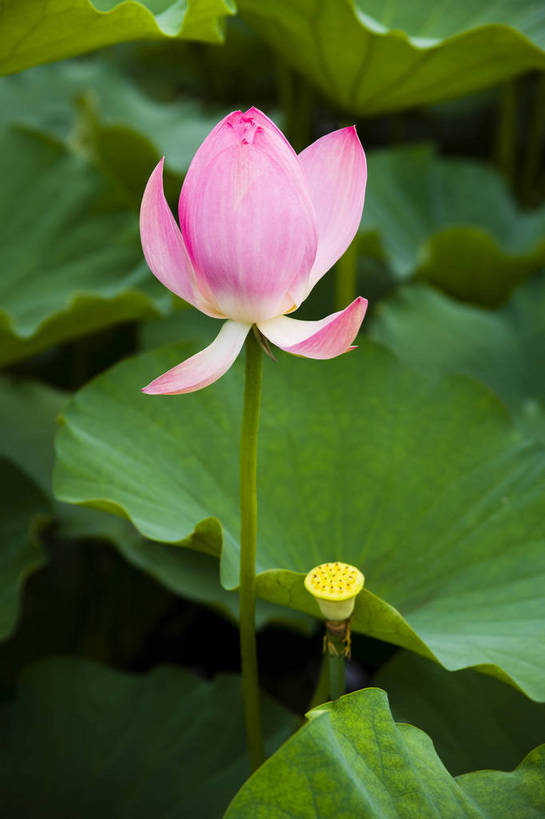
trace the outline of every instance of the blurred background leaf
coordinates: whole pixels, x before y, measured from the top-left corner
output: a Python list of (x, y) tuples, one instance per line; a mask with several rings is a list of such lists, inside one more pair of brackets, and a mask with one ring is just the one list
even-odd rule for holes
[[(76, 149), (91, 149), (88, 118), (93, 117), (95, 129), (101, 129), (107, 133), (113, 129), (122, 130), (135, 142), (140, 139), (146, 141), (152, 160), (140, 170), (134, 157), (129, 157), (133, 174), (145, 174), (144, 185), (156, 161), (166, 155), (169, 168), (181, 176), (187, 169), (195, 151), (214, 125), (226, 112), (206, 110), (201, 102), (186, 95), (168, 100), (158, 100), (144, 93), (136, 83), (121, 69), (119, 55), (109, 52), (101, 58), (68, 61), (38, 68), (4, 78), (0, 83), (0, 121), (7, 125), (16, 123), (38, 128), (66, 141)], [(77, 127), (76, 121), (78, 109), (85, 121)], [(119, 161), (120, 149), (115, 158)]]
[(0, 457), (0, 475), (2, 490), (0, 504), (0, 524), (2, 548), (0, 552), (0, 639), (5, 639), (14, 630), (19, 614), (19, 600), (23, 584), (29, 575), (44, 565), (46, 558), (38, 537), (38, 529), (48, 518), (50, 514), (49, 503), (36, 485), (29, 480), (14, 466), (5, 459)]
[(75, 0), (67, 5), (63, 0), (53, 0), (45, 5), (27, 0), (15, 3), (4, 0), (0, 3), (0, 27), (3, 33), (0, 55), (0, 74), (13, 73), (35, 65), (76, 55), (116, 43), (145, 38), (180, 37), (186, 39), (222, 42), (222, 21), (225, 16), (234, 12), (234, 5), (228, 0), (147, 0), (143, 2), (111, 0)]
[(505, 300), (516, 285), (545, 264), (545, 206), (528, 214), (519, 208), (508, 191), (505, 181), (495, 169), (482, 163), (439, 157), (431, 146), (416, 145), (370, 152), (368, 159), (369, 182), (360, 233), (362, 250), (372, 251), (379, 243), (382, 253), (400, 280), (412, 277), (426, 280), (457, 298), (494, 307)]
[(11, 362), (68, 338), (79, 336), (109, 324), (168, 311), (172, 297), (153, 277), (141, 257), (136, 216), (127, 209), (115, 187), (83, 160), (69, 153), (61, 144), (44, 135), (21, 128), (11, 128), (0, 134), (0, 173), (4, 180), (0, 200), (0, 237), (4, 267), (0, 295), (2, 306), (0, 314), (1, 363)]
[(278, 0), (274, 3), (263, 3), (258, 0), (237, 0), (240, 14), (287, 64), (297, 69), (346, 111), (367, 116), (434, 102), (470, 93), (531, 69), (545, 67), (545, 25), (539, 0), (506, 0), (493, 4), (476, 4), (468, 0), (460, 0), (454, 5), (447, 0), (434, 3), (432, 12), (427, 0), (413, 0), (410, 4), (380, 0), (323, 0), (318, 5), (310, 0)]
[[(42, 817), (45, 804), (50, 815), (92, 817), (103, 811), (112, 816), (137, 817), (171, 813), (181, 817), (217, 817), (247, 775), (248, 767), (239, 678), (221, 675), (212, 682), (201, 681), (187, 672), (166, 665), (144, 675), (128, 675), (88, 662), (66, 658), (46, 661), (30, 668), (24, 675), (18, 697), (0, 710), (1, 733), (4, 739), (0, 753), (0, 805), (5, 816)], [(269, 753), (281, 744), (296, 726), (295, 716), (266, 698), (264, 702), (264, 725)]]

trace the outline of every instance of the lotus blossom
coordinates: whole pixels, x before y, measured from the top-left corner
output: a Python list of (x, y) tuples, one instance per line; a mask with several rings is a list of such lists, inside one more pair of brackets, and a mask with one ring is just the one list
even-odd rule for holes
[(267, 340), (285, 351), (308, 358), (330, 359), (350, 350), (364, 317), (368, 301), (358, 296), (347, 308), (314, 322), (286, 317), (305, 300), (315, 285), (347, 249), (357, 231), (363, 208), (366, 180), (366, 158), (354, 126), (326, 134), (297, 155), (280, 130), (265, 114), (253, 107), (245, 113), (235, 111), (220, 121), (196, 151), (179, 195), (179, 228), (164, 197), (162, 177), (164, 159), (159, 162), (146, 185), (141, 208), (140, 226), (143, 251), (151, 271), (171, 291), (207, 315), (226, 320), (215, 340), (205, 349), (155, 379), (142, 391), (153, 394), (179, 394), (200, 390), (220, 378), (234, 363), (253, 324)]

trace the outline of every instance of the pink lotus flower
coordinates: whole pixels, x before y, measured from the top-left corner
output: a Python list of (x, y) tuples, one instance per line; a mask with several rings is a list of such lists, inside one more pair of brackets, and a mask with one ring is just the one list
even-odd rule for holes
[(162, 183), (163, 159), (154, 170), (146, 186), (141, 207), (140, 226), (143, 251), (151, 271), (168, 289), (209, 316), (226, 320), (213, 344), (155, 379), (143, 391), (152, 394), (175, 394), (192, 392), (212, 384), (231, 367), (254, 323), (268, 340), (289, 353), (316, 359), (332, 358), (350, 350), (363, 320), (368, 302), (359, 296), (346, 308), (319, 321), (304, 321), (285, 317), (303, 302), (317, 282), (347, 249), (360, 224), (366, 184), (366, 159), (354, 126), (327, 134), (297, 155), (280, 130), (259, 110), (252, 108), (243, 114), (239, 110), (228, 115), (212, 131), (195, 154), (181, 190), (178, 227), (166, 201)]

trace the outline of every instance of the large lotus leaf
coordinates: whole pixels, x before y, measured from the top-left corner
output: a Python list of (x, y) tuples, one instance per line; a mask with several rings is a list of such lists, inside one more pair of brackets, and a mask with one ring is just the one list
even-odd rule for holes
[(131, 40), (173, 38), (221, 42), (223, 38), (221, 23), (225, 16), (233, 13), (233, 7), (229, 0), (145, 0), (141, 2), (112, 0), (52, 0), (42, 3), (31, 0), (0, 0), (0, 29), (2, 33), (0, 48), (0, 74), (13, 73), (32, 66), (88, 52), (101, 47)]
[[(238, 620), (239, 595), (222, 588), (219, 581), (217, 557), (151, 542), (142, 537), (128, 521), (92, 509), (56, 502), (52, 498), (53, 441), (55, 429), (55, 420), (68, 398), (67, 394), (38, 383), (0, 379), (0, 457), (6, 458), (31, 481), (27, 494), (29, 501), (28, 524), (25, 530), (31, 527), (35, 505), (40, 511), (45, 505), (56, 520), (59, 535), (66, 538), (101, 540), (111, 542), (130, 563), (150, 575), (173, 592), (185, 598), (214, 607), (234, 620)], [(257, 626), (262, 627), (272, 622), (281, 622), (300, 629), (308, 630), (312, 618), (260, 599), (256, 615)], [(202, 532), (203, 549), (207, 548), (206, 526), (199, 528), (196, 537)], [(26, 547), (30, 558), (38, 553), (38, 545)], [(11, 495), (5, 495), (4, 500), (9, 511), (12, 501)], [(15, 580), (10, 595), (15, 599)], [(19, 539), (21, 553), (23, 548), (21, 535)], [(21, 531), (25, 528), (21, 518)]]
[[(113, 64), (105, 59), (91, 59), (84, 61), (73, 61), (43, 66), (0, 80), (0, 123), (20, 123), (45, 130), (64, 140), (74, 137), (74, 103), (83, 98), (94, 110), (102, 126), (130, 128), (149, 141), (151, 150), (159, 156), (165, 155), (170, 168), (179, 173), (185, 172), (197, 148), (222, 115), (206, 113), (195, 101), (184, 99), (162, 103), (147, 96)], [(147, 167), (148, 175), (152, 168)]]
[(136, 216), (120, 203), (111, 187), (95, 169), (54, 141), (37, 133), (16, 128), (0, 132), (0, 176), (3, 181), (0, 193), (0, 251), (3, 273), (0, 288), (0, 363), (14, 361), (60, 341), (77, 336), (109, 324), (168, 311), (171, 297), (153, 277), (142, 260)]
[(504, 0), (491, 4), (460, 0), (455, 4), (441, 0), (430, 7), (428, 0), (413, 0), (409, 3), (393, 0), (278, 0), (271, 4), (257, 0), (237, 0), (240, 13), (286, 62), (297, 69), (347, 111), (370, 115), (451, 98), (489, 86), (529, 69), (545, 67), (545, 23), (540, 0)]
[(506, 299), (515, 286), (545, 263), (545, 207), (530, 214), (520, 210), (511, 196), (503, 179), (497, 171), (480, 162), (438, 157), (430, 146), (419, 145), (374, 151), (369, 154), (369, 184), (360, 232), (363, 247), (380, 239), (384, 256), (400, 279), (412, 277), (424, 279), (459, 298), (487, 305), (497, 305)]
[(15, 627), (19, 615), (21, 590), (26, 578), (45, 563), (45, 556), (38, 537), (38, 528), (50, 515), (49, 503), (38, 487), (10, 462), (0, 456), (0, 483), (2, 489), (0, 499), (0, 640), (9, 636)]
[[(44, 817), (44, 805), (49, 816), (105, 817), (115, 819), (158, 816), (217, 818), (247, 776), (248, 765), (240, 683), (238, 677), (223, 675), (208, 683), (174, 667), (162, 666), (145, 675), (127, 675), (84, 661), (65, 658), (35, 664), (24, 674), (18, 698), (0, 711), (2, 741), (0, 775), (0, 805), (4, 816)], [(264, 725), (269, 753), (280, 745), (295, 727), (295, 718), (270, 700), (263, 700)]]
[(539, 818), (545, 810), (545, 746), (536, 749), (513, 772), (479, 771), (455, 779), (446, 770), (427, 735), (414, 726), (394, 723), (385, 693), (378, 689), (367, 689), (347, 696), (309, 712), (307, 723), (289, 740), (242, 787), (225, 814), (226, 819), (277, 819), (296, 816), (308, 819), (350, 819), (357, 816), (363, 819), (482, 819)]
[[(367, 589), (358, 599), (353, 628), (437, 659), (450, 669), (478, 665), (493, 674), (504, 675), (535, 698), (545, 697), (542, 650), (545, 558), (545, 452), (539, 444), (521, 439), (502, 404), (482, 386), (459, 377), (439, 381), (416, 373), (377, 345), (364, 342), (357, 352), (323, 364), (282, 355), (278, 364), (266, 362), (259, 459), (260, 522), (257, 561), (259, 594), (269, 600), (317, 615), (317, 607), (303, 587), (303, 576), (314, 564), (338, 558), (361, 567), (368, 578)], [(146, 537), (222, 554), (222, 582), (228, 589), (238, 585), (238, 449), (243, 372), (240, 362), (214, 387), (181, 398), (145, 396), (138, 388), (191, 353), (185, 344), (153, 351), (117, 365), (81, 390), (67, 408), (57, 440), (56, 494), (65, 501), (90, 505), (127, 516)], [(193, 533), (196, 524), (206, 528), (206, 544)]]
[(401, 289), (379, 305), (371, 327), (372, 336), (383, 343), (409, 364), (426, 372), (468, 374), (488, 385), (508, 404), (521, 427), (545, 440), (545, 301), (545, 276), (540, 276), (530, 280), (515, 293), (506, 307), (496, 311), (490, 311), (458, 303), (423, 285), (412, 285)]
[(442, 761), (453, 775), (488, 768), (510, 770), (532, 749), (545, 740), (545, 705), (532, 702), (519, 692), (495, 679), (469, 670), (448, 673), (439, 666), (412, 653), (398, 652), (379, 672), (374, 681), (376, 685), (386, 690), (392, 712), (397, 720), (414, 724), (430, 735)]

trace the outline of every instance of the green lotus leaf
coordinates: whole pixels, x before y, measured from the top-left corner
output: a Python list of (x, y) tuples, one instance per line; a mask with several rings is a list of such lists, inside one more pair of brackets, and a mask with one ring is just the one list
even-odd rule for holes
[(436, 664), (409, 652), (398, 652), (377, 674), (373, 683), (387, 691), (390, 706), (396, 720), (416, 725), (430, 735), (439, 756), (451, 774), (455, 775), (481, 769), (511, 770), (533, 748), (543, 742), (545, 735), (545, 705), (532, 702), (519, 692), (495, 679), (469, 670), (448, 673)]
[(413, 285), (402, 288), (379, 305), (371, 327), (372, 336), (393, 350), (401, 359), (425, 372), (467, 374), (490, 386), (511, 409), (520, 427), (545, 441), (545, 285), (545, 276), (541, 275), (530, 280), (518, 289), (503, 309), (491, 311), (461, 304), (423, 285)]
[[(239, 597), (220, 585), (217, 559), (219, 551), (211, 555), (147, 541), (137, 532), (129, 521), (92, 509), (54, 501), (51, 483), (54, 457), (53, 442), (56, 427), (55, 420), (68, 400), (68, 394), (35, 382), (9, 380), (3, 377), (0, 383), (0, 458), (8, 459), (24, 475), (29, 483), (28, 498), (36, 498), (38, 511), (45, 506), (56, 522), (58, 535), (67, 538), (102, 540), (112, 543), (128, 562), (148, 574), (171, 591), (185, 598), (211, 606), (234, 621), (238, 621)], [(259, 600), (255, 618), (259, 628), (277, 622), (307, 632), (314, 625), (310, 617), (263, 600)], [(205, 523), (196, 527), (193, 537), (206, 552), (217, 525)], [(29, 554), (38, 553), (38, 545), (28, 547)], [(4, 501), (10, 510), (11, 497), (6, 495)]]
[(419, 145), (371, 151), (368, 158), (368, 189), (360, 232), (362, 247), (371, 249), (379, 239), (384, 257), (401, 280), (411, 277), (425, 280), (461, 299), (489, 306), (498, 305), (507, 299), (511, 291), (531, 273), (545, 265), (545, 207), (530, 213), (520, 210), (511, 196), (502, 177), (494, 169), (476, 161), (439, 158), (431, 146)]
[(535, 749), (513, 772), (481, 771), (453, 778), (441, 762), (429, 737), (414, 726), (393, 722), (385, 692), (378, 689), (365, 689), (310, 711), (307, 723), (289, 740), (245, 783), (227, 810), (224, 819), (277, 819), (295, 816), (307, 819), (349, 819), (356, 816), (366, 819), (396, 819), (402, 817), (424, 819), (498, 819), (518, 816), (530, 819), (539, 819), (545, 809), (545, 746)]
[[(147, 96), (110, 61), (103, 59), (90, 59), (83, 61), (71, 61), (43, 66), (0, 80), (0, 123), (10, 124), (16, 123), (46, 131), (63, 140), (81, 143), (82, 133), (74, 133), (75, 103), (84, 103), (95, 115), (98, 124), (108, 135), (123, 130), (132, 134), (133, 141), (139, 137), (148, 142), (148, 149), (155, 159), (165, 154), (170, 168), (180, 175), (186, 171), (196, 150), (223, 114), (219, 112), (207, 113), (195, 100), (183, 99), (162, 103)], [(143, 169), (149, 175), (153, 166)]]
[(112, 0), (53, 0), (47, 3), (38, 3), (33, 0), (20, 0), (16, 3), (2, 0), (0, 4), (0, 28), (2, 35), (0, 50), (0, 74), (13, 73), (40, 64), (85, 53), (104, 46), (139, 39), (176, 38), (219, 42), (223, 40), (222, 18), (235, 12), (230, 0), (145, 0), (141, 2)]
[(242, 16), (287, 63), (298, 70), (340, 106), (350, 112), (371, 115), (452, 98), (494, 85), (500, 81), (531, 69), (545, 67), (545, 24), (539, 0), (505, 0), (492, 4), (478, 4), (465, 0), (456, 3), (440, 0), (431, 9), (427, 0), (413, 0), (409, 3), (374, 0), (279, 0), (271, 4), (257, 0), (238, 0), (237, 5)]
[[(366, 589), (357, 600), (353, 628), (436, 659), (451, 670), (475, 665), (522, 688), (531, 698), (545, 698), (542, 643), (545, 560), (545, 451), (538, 443), (522, 438), (502, 404), (486, 389), (465, 378), (431, 379), (405, 366), (380, 346), (365, 341), (355, 353), (323, 364), (282, 355), (277, 364), (266, 361), (259, 457), (260, 516), (257, 561), (257, 594), (273, 602), (318, 616), (317, 605), (302, 586), (305, 573), (316, 564), (338, 558), (361, 568), (367, 577)], [(128, 517), (145, 537), (213, 553), (221, 551), (221, 581), (227, 589), (238, 585), (238, 454), (242, 385), (241, 361), (217, 385), (184, 397), (149, 397), (138, 388), (194, 352), (190, 345), (182, 344), (150, 352), (115, 366), (80, 391), (66, 409), (57, 440), (56, 495), (66, 502), (89, 505)], [(206, 545), (194, 533), (196, 525), (209, 527)]]
[(44, 523), (54, 519), (54, 502), (51, 490), (51, 476), (53, 457), (52, 443), (54, 427), (54, 418), (64, 402), (56, 391), (42, 385), (22, 384), (17, 386), (5, 377), (0, 382), (0, 472), (2, 487), (0, 519), (2, 530), (0, 556), (0, 640), (9, 637), (17, 624), (21, 605), (21, 594), (26, 577), (46, 563), (46, 555), (41, 544), (40, 531)]
[(0, 478), (2, 489), (0, 496), (0, 609), (0, 640), (9, 637), (16, 625), (20, 610), (20, 598), (23, 584), (30, 574), (45, 564), (46, 558), (38, 536), (39, 528), (50, 516), (50, 509), (48, 501), (36, 485), (31, 481), (7, 459), (0, 457)]
[[(145, 817), (156, 816), (197, 817), (217, 819), (248, 774), (240, 679), (222, 674), (212, 682), (203, 681), (180, 669), (163, 665), (144, 675), (128, 675), (85, 661), (68, 658), (43, 661), (32, 666), (24, 673), (18, 698), (0, 709), (0, 723), (3, 740), (0, 752), (0, 804), (4, 816), (42, 817), (45, 805), (50, 816), (107, 817)], [(263, 716), (269, 754), (276, 749), (295, 727), (295, 718), (280, 706), (264, 698)]]
[(142, 258), (138, 235), (137, 217), (121, 201), (115, 190), (98, 171), (53, 140), (28, 130), (13, 128), (0, 133), (0, 175), (3, 181), (0, 197), (0, 242), (3, 273), (0, 289), (0, 364), (14, 361), (59, 342), (111, 324), (145, 316), (150, 317), (170, 310), (171, 296), (152, 276)]

